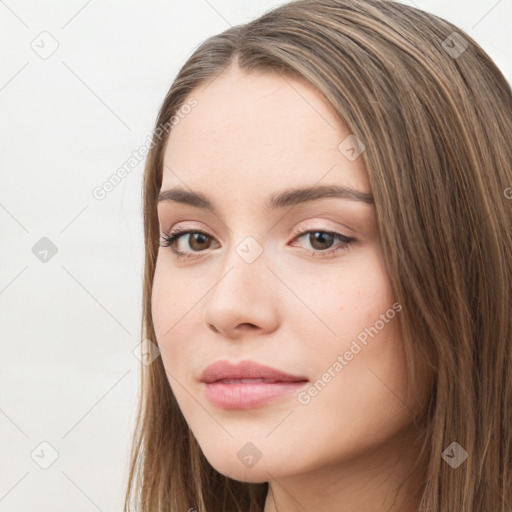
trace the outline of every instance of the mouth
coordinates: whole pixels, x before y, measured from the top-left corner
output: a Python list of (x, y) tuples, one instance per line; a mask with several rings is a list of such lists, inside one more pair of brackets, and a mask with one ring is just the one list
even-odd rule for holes
[(219, 381), (255, 381), (272, 383), (279, 382), (295, 382), (308, 380), (305, 376), (293, 375), (282, 370), (261, 364), (254, 361), (247, 360), (236, 363), (232, 363), (225, 360), (221, 360), (215, 362), (207, 367), (202, 373), (200, 377), (200, 381), (206, 383), (211, 383)]
[(219, 361), (207, 367), (200, 377), (201, 387), (207, 398), (213, 405), (223, 409), (246, 409), (262, 407), (276, 401), (285, 399), (305, 386), (310, 381), (305, 377), (288, 374), (280, 370), (251, 361), (244, 361), (237, 364), (233, 364), (227, 361)]

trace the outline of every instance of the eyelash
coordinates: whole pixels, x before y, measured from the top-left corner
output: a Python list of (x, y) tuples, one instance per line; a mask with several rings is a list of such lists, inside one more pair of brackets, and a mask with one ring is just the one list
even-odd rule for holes
[[(161, 238), (160, 247), (170, 248), (176, 258), (193, 258), (198, 256), (203, 251), (192, 253), (185, 253), (176, 249), (176, 243), (181, 236), (188, 234), (200, 234), (213, 239), (210, 235), (200, 230), (191, 230), (184, 228), (178, 228), (168, 233), (162, 233)], [(341, 240), (344, 244), (342, 248), (331, 249), (327, 249), (323, 251), (319, 250), (315, 250), (303, 249), (312, 256), (326, 257), (337, 252), (343, 252), (349, 249), (357, 240), (352, 237), (348, 237), (337, 232), (329, 230), (317, 229), (301, 231), (293, 232), (294, 240), (308, 234), (320, 232), (335, 236)]]

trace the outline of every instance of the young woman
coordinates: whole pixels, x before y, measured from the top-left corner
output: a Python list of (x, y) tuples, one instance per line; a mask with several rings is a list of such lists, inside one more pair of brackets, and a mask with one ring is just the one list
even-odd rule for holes
[(512, 506), (512, 90), (490, 57), (464, 32), (442, 19), (405, 5), (375, 0), (300, 0), (281, 6), (244, 25), (236, 26), (205, 41), (184, 64), (162, 104), (144, 176), (145, 263), (143, 337), (159, 348), (161, 356), (142, 366), (142, 390), (125, 506), (125, 511), (272, 512), (317, 511), (511, 512)]

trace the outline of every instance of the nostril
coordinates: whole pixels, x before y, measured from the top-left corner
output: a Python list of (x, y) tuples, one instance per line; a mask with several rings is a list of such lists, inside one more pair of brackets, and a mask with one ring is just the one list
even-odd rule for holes
[(248, 329), (252, 330), (253, 328), (257, 328), (257, 326), (251, 323), (243, 323), (239, 325), (240, 330), (241, 329)]
[[(250, 330), (259, 329), (257, 328), (259, 327), (254, 324), (250, 323), (242, 323), (237, 326), (237, 330)], [(211, 330), (217, 334), (220, 334), (221, 332), (220, 330), (216, 328), (213, 324), (208, 324), (208, 326)]]
[(219, 333), (220, 332), (216, 327), (211, 324), (208, 324), (211, 329), (216, 333)]

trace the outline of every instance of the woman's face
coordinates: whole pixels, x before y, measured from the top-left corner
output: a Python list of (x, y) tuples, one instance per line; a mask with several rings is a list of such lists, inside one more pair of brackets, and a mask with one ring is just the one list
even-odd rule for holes
[[(209, 462), (216, 470), (237, 480), (260, 482), (356, 460), (392, 444), (410, 424), (417, 405), (407, 401), (405, 357), (399, 327), (400, 305), (395, 301), (383, 260), (375, 210), (370, 198), (372, 193), (361, 150), (334, 111), (312, 86), (271, 73), (246, 73), (233, 66), (208, 85), (190, 94), (198, 101), (171, 131), (164, 158), (162, 192), (177, 189), (206, 198), (211, 208), (203, 201), (188, 205), (185, 194), (169, 196), (158, 204), (159, 227), (164, 235), (177, 228), (202, 234), (183, 234), (173, 244), (185, 256), (178, 258), (170, 247), (159, 247), (152, 299), (152, 312), (157, 339), (169, 383), (185, 418)], [(216, 374), (210, 378), (232, 378), (212, 385), (201, 381), (203, 370), (217, 361), (260, 363), (295, 377), (295, 382), (241, 382), (240, 377), (257, 379), (261, 372), (228, 375)], [(307, 192), (289, 195), (294, 190), (336, 186), (354, 191), (352, 195)], [(270, 199), (282, 195), (281, 202)]]

